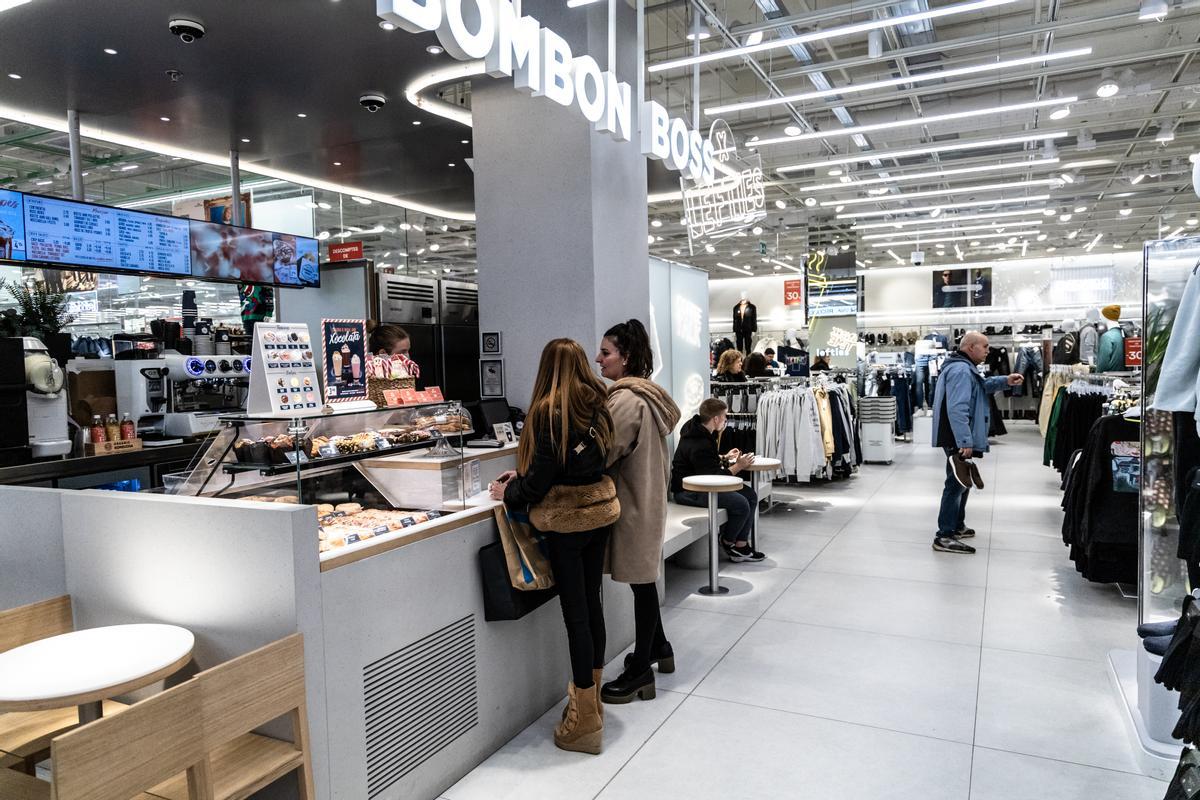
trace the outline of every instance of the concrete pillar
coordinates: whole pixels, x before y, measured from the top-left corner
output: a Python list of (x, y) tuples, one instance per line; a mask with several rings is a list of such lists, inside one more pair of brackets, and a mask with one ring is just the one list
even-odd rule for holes
[[(562, 107), (545, 98), (532, 98), (514, 88), (511, 79), (473, 79), (472, 110), (481, 330), (502, 332), (507, 395), (511, 404), (527, 409), (542, 347), (553, 337), (573, 337), (593, 356), (603, 331), (616, 322), (637, 316), (649, 327), (649, 268), (647, 238), (647, 166), (636, 141), (617, 142), (608, 134), (595, 132), (576, 107)], [(522, 9), (568, 41), (574, 55), (591, 54), (605, 69), (607, 60), (608, 3), (569, 9), (563, 0), (527, 0)], [(616, 0), (617, 76), (636, 88), (636, 12), (624, 2)]]

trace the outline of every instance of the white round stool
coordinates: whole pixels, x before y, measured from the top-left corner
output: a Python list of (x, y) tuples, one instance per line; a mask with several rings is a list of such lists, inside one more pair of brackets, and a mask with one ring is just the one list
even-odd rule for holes
[(699, 593), (707, 595), (724, 594), (730, 590), (726, 587), (720, 587), (718, 573), (718, 544), (719, 528), (717, 520), (717, 493), (737, 491), (743, 487), (742, 479), (729, 475), (696, 475), (682, 479), (684, 491), (708, 494), (709, 533), (710, 537), (709, 570), (709, 584), (698, 589)]
[[(752, 464), (742, 468), (742, 471), (748, 471), (754, 473), (751, 484), (755, 491), (757, 497), (759, 489), (759, 479), (779, 470), (782, 463), (780, 459), (761, 457), (756, 456)], [(755, 502), (753, 512), (754, 525), (750, 542), (753, 549), (757, 549), (758, 542), (757, 538), (759, 527), (759, 502)]]

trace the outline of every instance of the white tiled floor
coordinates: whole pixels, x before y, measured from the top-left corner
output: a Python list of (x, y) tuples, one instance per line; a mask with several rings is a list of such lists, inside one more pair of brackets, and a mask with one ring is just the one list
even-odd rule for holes
[(663, 623), (676, 651), (677, 673), (658, 676), (658, 699), (607, 708), (604, 754), (597, 757), (565, 753), (552, 746), (557, 706), (444, 794), (447, 800), (483, 799), (783, 798), (933, 800), (1160, 800), (1166, 786), (1139, 773), (1102, 660), (1113, 646), (1134, 647), (1136, 608), (1113, 587), (1089, 584), (1076, 573), (1061, 543), (1058, 475), (1041, 464), (1041, 441), (1033, 424), (1013, 422), (982, 465), (987, 489), (972, 493), (967, 522), (978, 531), (976, 556), (942, 555), (929, 549), (944, 472), (938, 452), (926, 446), (928, 427), (918, 428), (917, 444), (900, 445), (893, 466), (866, 465), (851, 482), (776, 490), (789, 503), (763, 516), (760, 546), (770, 557), (761, 565), (723, 565), (723, 582), (734, 590), (723, 598), (697, 595), (706, 574), (670, 567)]

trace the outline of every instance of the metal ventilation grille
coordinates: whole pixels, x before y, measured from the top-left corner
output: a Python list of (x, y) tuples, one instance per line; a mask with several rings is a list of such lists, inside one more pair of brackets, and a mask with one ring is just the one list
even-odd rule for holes
[(418, 302), (431, 304), (435, 302), (435, 292), (434, 287), (396, 282), (387, 282), (387, 299)]
[(417, 768), (478, 724), (475, 629), (474, 615), (468, 615), (364, 667), (363, 672), (368, 796), (372, 798)]
[(444, 293), (444, 300), (448, 303), (478, 305), (478, 290), (454, 287), (443, 287)]

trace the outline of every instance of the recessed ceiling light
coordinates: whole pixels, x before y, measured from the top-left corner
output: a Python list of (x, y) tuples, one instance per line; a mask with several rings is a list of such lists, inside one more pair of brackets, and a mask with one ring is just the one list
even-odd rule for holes
[(369, 199), (357, 196), (352, 196), (352, 200), (360, 204), (365, 205), (371, 205), (372, 201)]
[(169, 117), (163, 116), (159, 119), (163, 122), (170, 122), (171, 120)]
[(1122, 216), (1128, 216), (1132, 214), (1132, 209), (1129, 205), (1128, 201), (1124, 202), (1119, 210), (1119, 214)]
[(422, 124), (421, 120), (413, 120), (412, 123), (415, 126), (419, 126)]
[(786, 208), (787, 204), (784, 200), (780, 199), (775, 201), (775, 205), (778, 209), (782, 210)]
[(118, 50), (111, 48), (106, 48), (102, 51), (106, 54), (110, 55), (114, 55), (118, 54)]
[(437, 45), (431, 45), (426, 48), (427, 53), (434, 55), (438, 55), (443, 54), (444, 50), (441, 46)]
[(760, 226), (754, 226), (751, 231), (755, 236), (763, 234), (763, 228)]
[(342, 166), (342, 162), (338, 161), (335, 161), (331, 163), (334, 166)]
[(448, 164), (447, 166), (452, 168), (456, 166), (456, 163), (454, 162), (448, 162)]
[(323, 210), (329, 210), (333, 207), (327, 202), (322, 201), (318, 203), (318, 207)]
[(1084, 205), (1081, 205), (1074, 207), (1074, 213), (1084, 213), (1087, 211), (1087, 207)]
[(802, 133), (802, 129), (799, 127), (794, 125), (790, 125), (784, 128), (784, 133), (788, 136), (798, 136)]
[(40, 186), (44, 186), (51, 185), (54, 181), (47, 179), (45, 180), (40, 180), (35, 182), (35, 185)]
[(307, 114), (305, 113), (297, 113), (296, 117), (301, 118), (307, 118)]
[(843, 169), (835, 167), (828, 171), (828, 175), (833, 177), (841, 176), (843, 173)]
[(379, 23), (379, 27), (384, 30), (389, 32), (395, 30), (397, 26), (393, 23), (389, 21), (384, 20)]
[(467, 145), (471, 142), (467, 139), (463, 139), (462, 141), (461, 139), (461, 144), (466, 145)]
[(811, 208), (816, 206), (818, 201), (813, 197), (808, 197), (804, 199), (804, 205)]
[(655, 219), (650, 222), (650, 226), (657, 228), (662, 227), (663, 223), (660, 219)]
[(241, 142), (247, 144), (251, 142), (251, 139), (247, 138), (241, 138)]
[(1113, 69), (1107, 67), (1102, 70), (1100, 81), (1095, 91), (1096, 95), (1101, 98), (1109, 98), (1117, 94), (1120, 90), (1120, 86), (1116, 80)]
[(429, 246), (430, 251), (436, 252), (440, 249), (440, 245), (436, 243), (434, 243)]
[(1197, 218), (1194, 217), (1186, 219), (1185, 223), (1188, 226), (1195, 226), (1200, 222)]
[(23, 77), (19, 74), (15, 73), (9, 73), (8, 76), (10, 79), (17, 80), (21, 80), (22, 78)]

